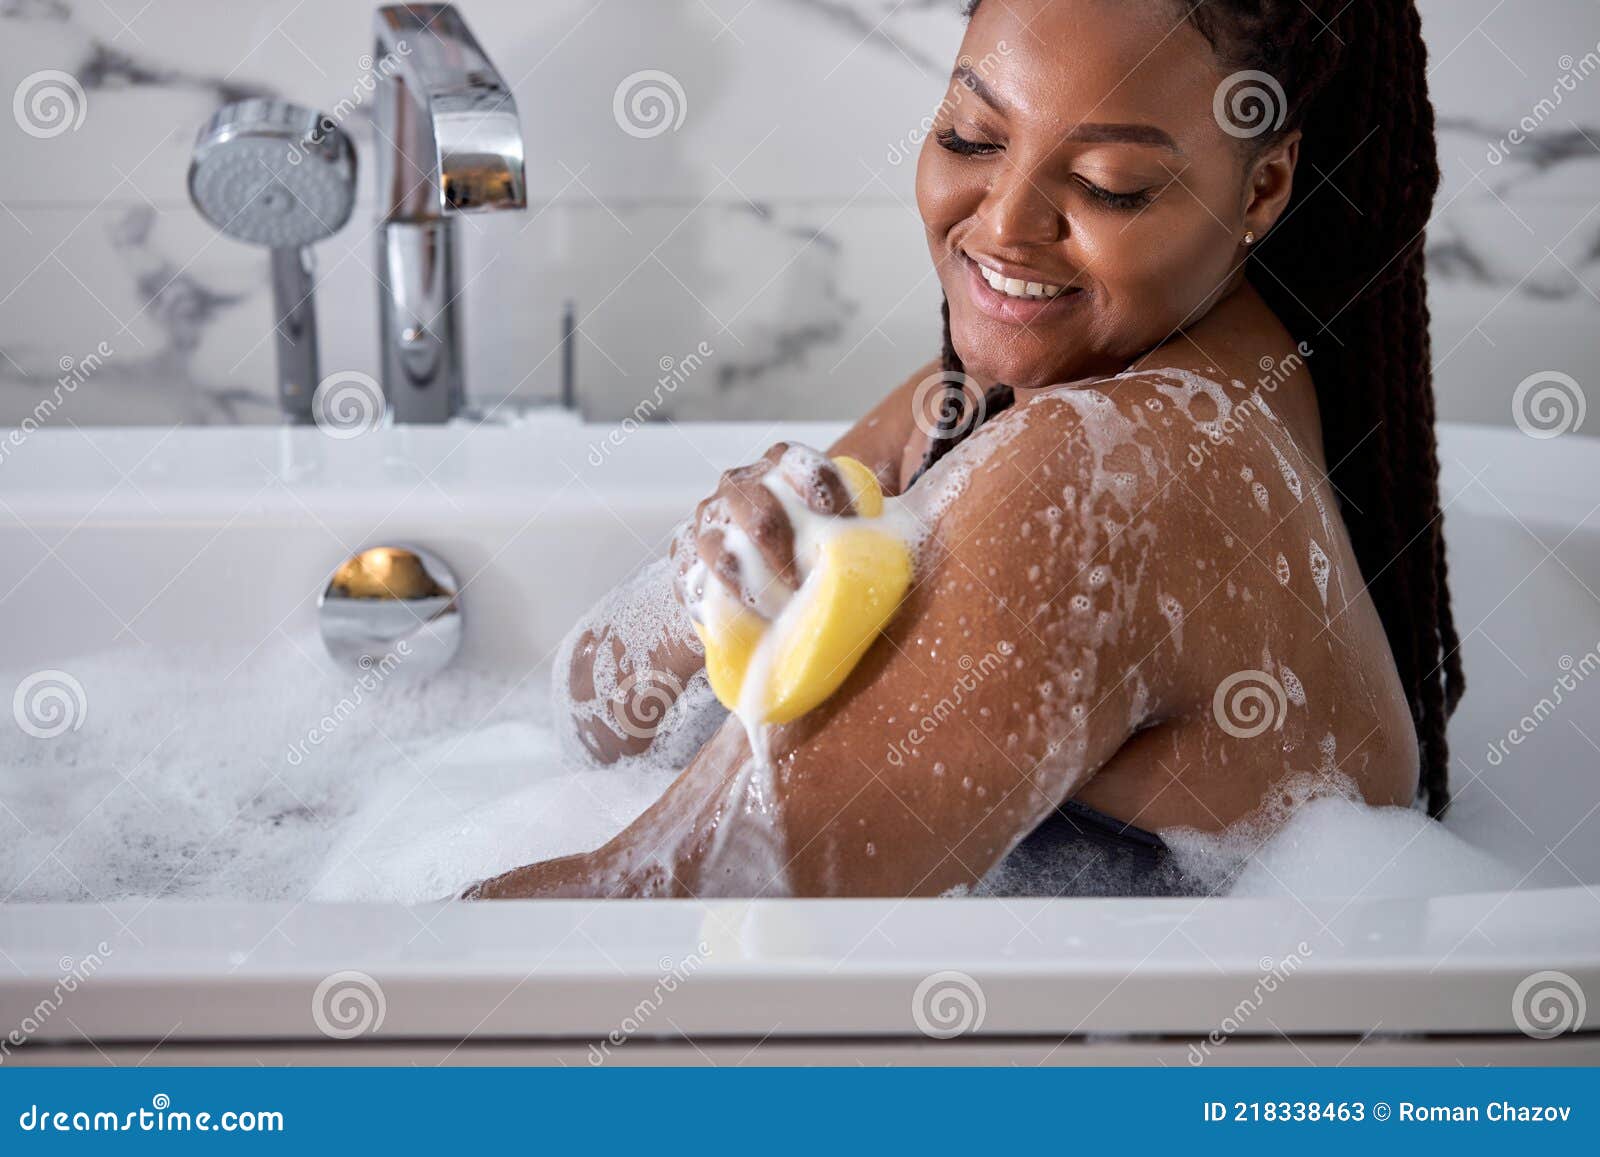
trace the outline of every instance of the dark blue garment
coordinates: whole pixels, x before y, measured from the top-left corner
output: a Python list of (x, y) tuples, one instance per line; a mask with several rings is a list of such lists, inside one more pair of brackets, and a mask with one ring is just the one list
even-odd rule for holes
[(1052, 811), (980, 884), (974, 894), (988, 896), (1162, 896), (1193, 894), (1195, 886), (1178, 868), (1166, 843), (1156, 834), (1114, 818), (1071, 799)]

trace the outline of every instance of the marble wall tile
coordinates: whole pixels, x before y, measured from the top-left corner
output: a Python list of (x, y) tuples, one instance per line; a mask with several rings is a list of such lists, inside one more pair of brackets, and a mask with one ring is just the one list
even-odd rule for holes
[[(677, 418), (846, 417), (929, 358), (937, 341), (937, 296), (912, 198), (914, 130), (938, 100), (962, 31), (957, 0), (554, 0), (535, 4), (465, 0), (461, 7), (516, 91), (528, 151), (529, 210), (461, 220), (469, 393), (478, 412), (545, 403), (559, 395), (569, 360), (584, 412), (613, 419), (662, 394), (653, 412)], [(106, 342), (115, 351), (73, 392), (70, 420), (86, 423), (275, 421), (266, 254), (218, 235), (189, 207), (184, 177), (196, 128), (221, 101), (264, 93), (351, 112), (345, 122), (362, 156), (361, 200), (348, 227), (317, 249), (323, 368), (377, 372), (370, 99), (372, 5), (364, 0), (0, 0), (0, 97), (47, 69), (68, 73), (82, 88), (82, 123), (30, 133), (13, 116), (0, 122), (0, 423), (18, 422), (63, 373)], [(1600, 10), (1587, 0), (1423, 0), (1444, 178), (1428, 244), (1441, 414), (1503, 422), (1510, 389), (1536, 367), (1590, 373), (1600, 270)], [(630, 115), (626, 78), (652, 69), (674, 126), (660, 131)], [(663, 358), (678, 365), (703, 342), (714, 351), (662, 396)], [(569, 350), (562, 345), (566, 311), (581, 323)]]

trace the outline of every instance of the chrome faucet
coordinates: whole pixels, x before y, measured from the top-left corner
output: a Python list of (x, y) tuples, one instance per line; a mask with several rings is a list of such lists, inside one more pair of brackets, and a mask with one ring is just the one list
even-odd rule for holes
[(446, 422), (463, 403), (462, 330), (456, 303), (455, 213), (526, 208), (523, 143), (514, 97), (452, 4), (380, 6), (375, 13), (375, 68), (380, 79), (376, 104), (378, 204), (382, 215), (378, 259), (382, 385), (395, 422)]

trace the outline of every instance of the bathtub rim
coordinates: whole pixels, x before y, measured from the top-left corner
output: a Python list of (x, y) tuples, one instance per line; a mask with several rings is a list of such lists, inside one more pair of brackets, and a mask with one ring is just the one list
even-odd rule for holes
[[(985, 1016), (964, 1038), (1208, 1035), (1238, 1023), (1225, 1037), (1519, 1033), (1512, 998), (1529, 975), (1559, 969), (1600, 1002), (1600, 897), (1588, 886), (1344, 903), (1287, 899), (552, 901), (429, 904), (218, 904), (190, 901), (14, 905), (0, 911), (0, 946), (15, 966), (0, 977), (0, 1038), (60, 983), (63, 959), (101, 942), (113, 946), (104, 963), (28, 1036), (39, 1043), (127, 1040), (324, 1040), (312, 1008), (317, 987), (335, 973), (356, 970), (374, 979), (384, 993), (385, 1016), (362, 1040), (439, 1039), (603, 1040), (654, 998), (662, 1019), (643, 1018), (639, 1039), (903, 1037), (920, 1035), (911, 1009), (920, 986), (937, 973), (963, 973), (982, 988)], [(1263, 998), (1264, 956), (1278, 961), (1280, 977)], [(1600, 1003), (1587, 1008), (1581, 1029), (1600, 1032)], [(1285, 955), (1304, 942), (1313, 950), (1285, 971)], [(1041, 939), (1018, 936), (1024, 918)], [(682, 976), (660, 995), (672, 965)]]

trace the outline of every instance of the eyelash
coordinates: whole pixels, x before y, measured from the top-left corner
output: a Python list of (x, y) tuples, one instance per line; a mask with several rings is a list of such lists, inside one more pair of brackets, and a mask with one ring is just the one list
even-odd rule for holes
[(1151, 190), (1148, 188), (1125, 193), (1119, 193), (1104, 189), (1089, 182), (1082, 182), (1083, 186), (1090, 196), (1114, 210), (1121, 211), (1134, 211), (1148, 205), (1151, 199)]
[(935, 135), (937, 143), (950, 152), (965, 156), (980, 155), (988, 155), (998, 151), (998, 146), (989, 143), (973, 141), (962, 137), (951, 127), (947, 126), (938, 130)]
[[(1143, 208), (1151, 202), (1151, 188), (1124, 193), (1111, 191), (1079, 178), (1080, 184), (1091, 197), (1108, 208), (1119, 211), (1132, 211)], [(962, 137), (950, 126), (938, 130), (935, 135), (936, 142), (943, 148), (952, 153), (963, 156), (987, 156), (999, 151), (999, 146), (984, 142), (973, 141)]]

